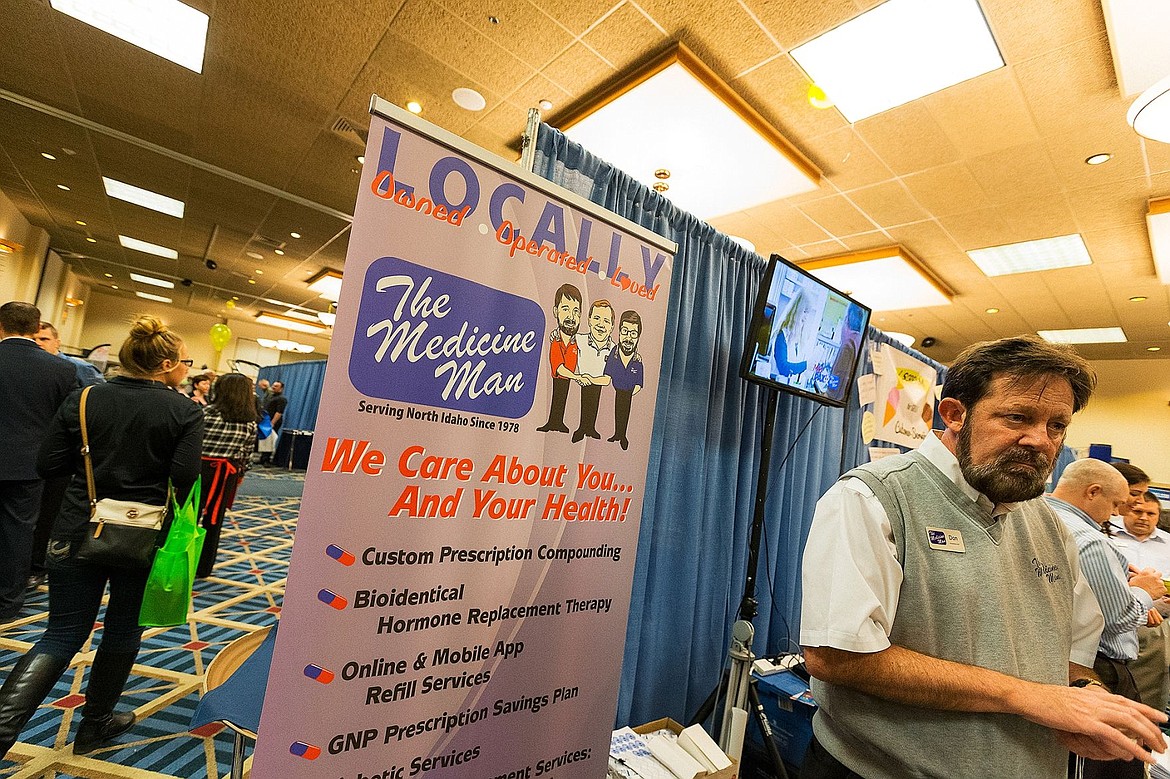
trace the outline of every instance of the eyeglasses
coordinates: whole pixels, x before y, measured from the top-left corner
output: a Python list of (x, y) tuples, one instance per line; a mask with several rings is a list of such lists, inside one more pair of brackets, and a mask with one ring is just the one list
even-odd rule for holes
[(193, 367), (194, 359), (182, 359), (178, 361), (184, 365), (188, 367)]

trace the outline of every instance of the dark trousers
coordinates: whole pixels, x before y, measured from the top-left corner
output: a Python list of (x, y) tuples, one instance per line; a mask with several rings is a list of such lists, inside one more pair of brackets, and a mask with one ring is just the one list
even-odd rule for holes
[(633, 395), (632, 391), (615, 390), (615, 404), (614, 408), (615, 426), (615, 431), (610, 441), (625, 441), (627, 438), (627, 431)]
[(23, 605), (31, 563), (34, 533), (44, 484), (42, 480), (0, 480), (0, 621), (16, 617)]
[(800, 779), (862, 779), (864, 778), (849, 769), (829, 753), (817, 740), (814, 735), (807, 751), (799, 773)]
[(45, 570), (45, 556), (54, 523), (72, 476), (63, 476), (46, 479), (40, 505), (40, 510), (35, 529), (31, 562), (31, 573), (37, 575), (43, 574)]
[(537, 429), (542, 432), (569, 432), (564, 423), (564, 414), (567, 403), (567, 398), (570, 386), (570, 380), (565, 378), (553, 377), (553, 392), (547, 422)]
[(40, 640), (29, 652), (36, 654), (48, 654), (71, 659), (81, 647), (94, 628), (107, 582), (111, 591), (104, 615), (100, 649), (106, 652), (125, 654), (137, 653), (143, 630), (138, 623), (142, 600), (149, 569), (124, 569), (100, 566), (79, 562), (72, 556), (78, 542), (51, 540), (45, 561), (50, 575), (48, 625)]
[(582, 386), (581, 393), (581, 413), (579, 425), (573, 436), (575, 441), (584, 437), (601, 438), (596, 429), (596, 420), (600, 402), (601, 392), (601, 387), (596, 385)]
[(196, 571), (197, 578), (205, 578), (210, 575), (216, 560), (219, 541), (224, 516), (233, 503), (241, 475), (236, 465), (226, 458), (206, 458), (202, 460), (202, 483), (204, 487), (203, 503), (201, 513), (201, 524), (206, 533)]
[[(1140, 697), (1132, 675), (1126, 663), (1098, 654), (1094, 664), (1094, 671), (1110, 691), (1118, 695), (1140, 702)], [(1144, 763), (1136, 760), (1126, 761), (1100, 761), (1085, 759), (1082, 776), (1086, 779), (1142, 779), (1145, 775)], [(1076, 755), (1070, 755), (1069, 776), (1073, 776), (1075, 771)]]

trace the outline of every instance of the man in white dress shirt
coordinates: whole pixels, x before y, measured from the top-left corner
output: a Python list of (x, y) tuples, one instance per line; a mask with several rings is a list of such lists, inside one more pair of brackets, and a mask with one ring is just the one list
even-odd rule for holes
[(918, 451), (873, 462), (847, 474), (819, 501), (804, 554), (801, 640), (819, 708), (801, 779), (897, 779), (908, 776), (1063, 778), (1069, 749), (1088, 757), (1153, 759), (1150, 750), (1164, 751), (1165, 743), (1155, 724), (1166, 721), (1165, 714), (1107, 692), (1091, 672), (1102, 622), (1099, 608), (1079, 569), (1076, 548), (1060, 520), (1040, 498), (1073, 414), (1086, 404), (1095, 380), (1090, 367), (1071, 349), (1024, 336), (971, 346), (950, 366), (938, 410), (946, 429), (927, 437)]

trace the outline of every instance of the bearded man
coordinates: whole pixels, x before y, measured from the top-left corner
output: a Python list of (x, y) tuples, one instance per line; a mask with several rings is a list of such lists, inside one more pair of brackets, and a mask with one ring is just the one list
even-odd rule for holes
[(1157, 724), (1166, 721), (1165, 714), (1107, 691), (1091, 671), (1104, 619), (1078, 565), (1077, 548), (1064, 524), (1040, 498), (1074, 413), (1086, 405), (1096, 380), (1090, 368), (1071, 348), (1024, 336), (974, 345), (963, 351), (949, 369), (937, 410), (946, 428), (929, 435), (917, 451), (882, 459), (846, 473), (818, 502), (804, 556), (801, 642), (819, 709), (813, 721), (814, 738), (801, 771), (802, 779), (897, 779), (901, 777), (1064, 777), (1070, 750), (1087, 757), (1153, 760), (1151, 752), (1166, 749)]

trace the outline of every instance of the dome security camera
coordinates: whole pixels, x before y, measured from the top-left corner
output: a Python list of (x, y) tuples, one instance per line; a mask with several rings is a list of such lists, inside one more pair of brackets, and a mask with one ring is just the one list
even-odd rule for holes
[(211, 259), (205, 260), (205, 265), (208, 269), (213, 271), (217, 269), (218, 265), (216, 261)]
[(183, 278), (180, 283), (184, 287), (188, 287), (192, 286), (193, 282), (190, 278)]

